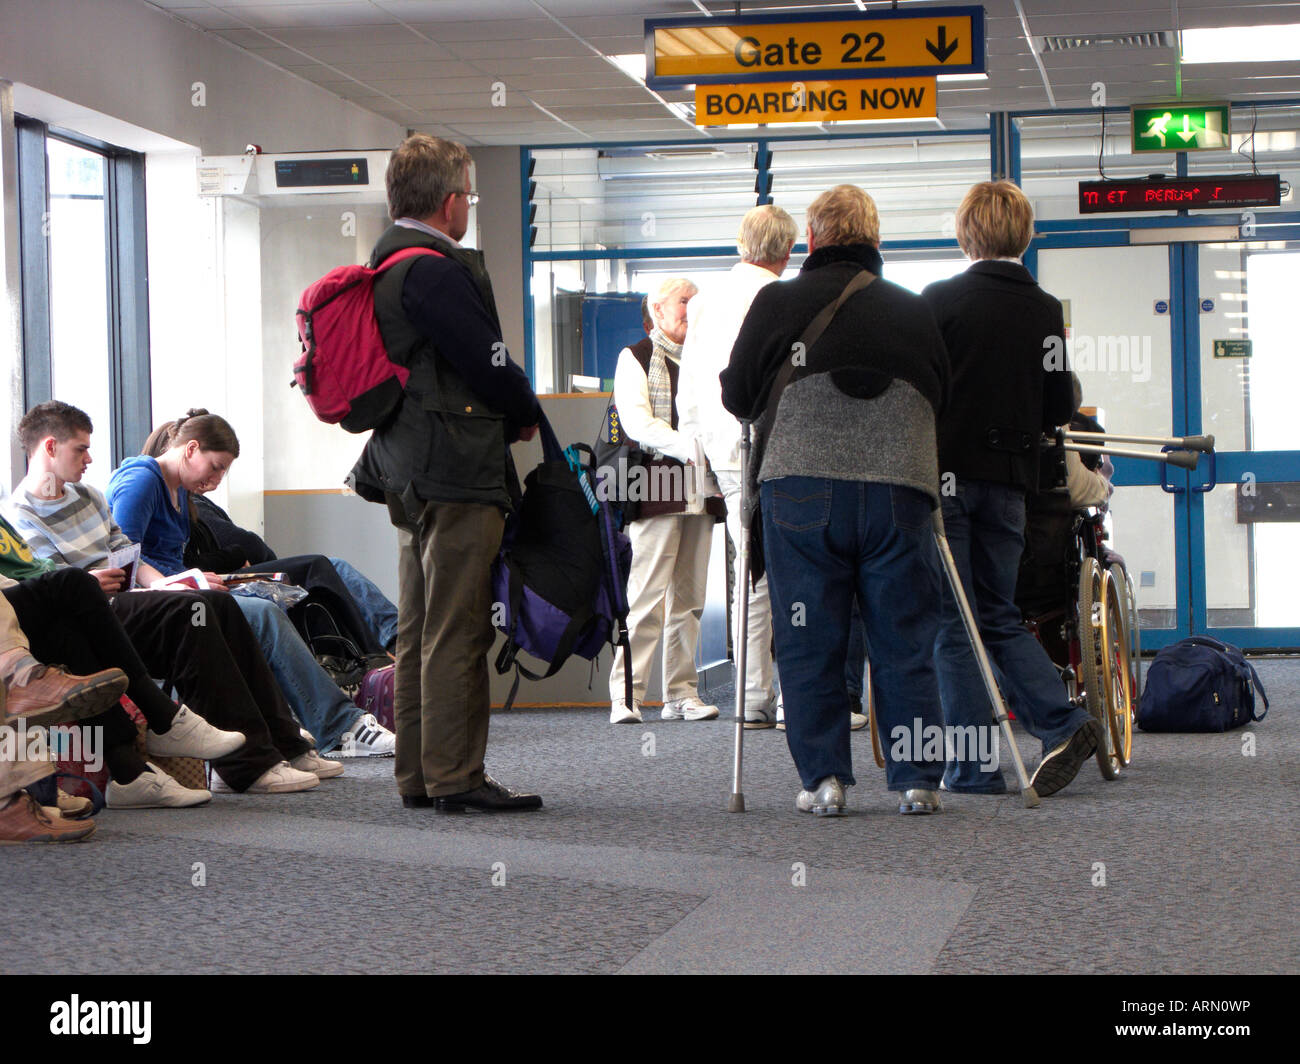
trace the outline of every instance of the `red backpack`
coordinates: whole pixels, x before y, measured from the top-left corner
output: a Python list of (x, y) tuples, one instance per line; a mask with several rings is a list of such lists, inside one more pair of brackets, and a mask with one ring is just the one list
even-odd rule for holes
[(380, 427), (399, 404), (410, 370), (389, 360), (374, 311), (374, 284), (381, 272), (417, 255), (442, 255), (430, 248), (412, 247), (395, 252), (374, 269), (358, 265), (337, 267), (303, 291), (296, 317), (302, 352), (294, 364), (294, 385), (300, 389), (318, 419), (356, 433)]

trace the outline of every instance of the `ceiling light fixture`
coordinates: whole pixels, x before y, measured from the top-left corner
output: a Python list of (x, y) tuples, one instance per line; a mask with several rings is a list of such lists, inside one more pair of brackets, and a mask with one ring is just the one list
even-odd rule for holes
[(1262, 26), (1235, 26), (1194, 29), (1184, 29), (1181, 33), (1181, 57), (1183, 63), (1262, 62), (1295, 61), (1300, 54), (1300, 23)]

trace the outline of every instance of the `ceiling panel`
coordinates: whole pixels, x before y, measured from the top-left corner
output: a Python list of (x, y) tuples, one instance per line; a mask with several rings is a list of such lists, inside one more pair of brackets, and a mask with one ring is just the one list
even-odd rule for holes
[[(651, 94), (598, 55), (640, 51), (645, 17), (699, 14), (690, 0), (208, 0), (156, 0), (153, 5), (359, 104), (413, 128), (450, 129), (473, 143), (520, 143), (636, 139), (652, 128), (675, 138), (709, 138), (664, 109)], [(1089, 107), (1094, 82), (1105, 82), (1112, 107), (1171, 93), (1175, 78), (1173, 49), (1097, 47), (1042, 54), (1043, 78), (1014, 0), (987, 0), (985, 6), (988, 81), (974, 85), (958, 84), (939, 90), (940, 120), (951, 128), (982, 124), (988, 110), (1025, 110), (1049, 106), (1049, 89), (1058, 107)], [(1198, 26), (1300, 22), (1300, 1), (1158, 0), (1020, 0), (1032, 36), (1116, 33)], [(1183, 92), (1245, 100), (1300, 96), (1300, 63), (1183, 66)], [(850, 0), (750, 0), (745, 13), (830, 7), (849, 17), (859, 13)], [(507, 108), (491, 108), (488, 93), (496, 80), (507, 83)], [(731, 3), (704, 0), (721, 18), (731, 13)], [(662, 92), (666, 100), (689, 101), (690, 91)]]

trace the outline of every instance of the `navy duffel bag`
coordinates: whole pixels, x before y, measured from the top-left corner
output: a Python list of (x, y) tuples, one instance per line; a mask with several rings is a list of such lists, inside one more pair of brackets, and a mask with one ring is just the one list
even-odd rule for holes
[[(1264, 718), (1269, 703), (1257, 673), (1239, 649), (1205, 636), (1193, 636), (1160, 650), (1149, 667), (1136, 721), (1142, 730), (1154, 732), (1224, 732)], [(1256, 715), (1254, 698), (1257, 689), (1265, 708)]]

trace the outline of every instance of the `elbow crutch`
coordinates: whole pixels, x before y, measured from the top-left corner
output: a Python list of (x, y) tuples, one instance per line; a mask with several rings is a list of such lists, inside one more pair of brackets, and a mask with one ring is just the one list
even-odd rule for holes
[(736, 667), (735, 690), (735, 721), (733, 786), (728, 805), (728, 812), (745, 812), (745, 803), (742, 788), (745, 683), (747, 662), (749, 587), (749, 538), (752, 516), (752, 509), (749, 486), (749, 466), (751, 455), (751, 421), (741, 420), (740, 456), (741, 468), (740, 519), (741, 529), (740, 542), (735, 545), (737, 553), (737, 626), (733, 637)]
[(1026, 808), (1036, 808), (1041, 800), (1030, 783), (1011, 728), (1004, 700), (997, 683), (973, 614), (963, 588), (962, 582), (945, 535), (941, 508), (933, 512), (933, 533), (944, 569), (977, 662), (998, 723), (1009, 747), (1020, 784), (1023, 803)]

